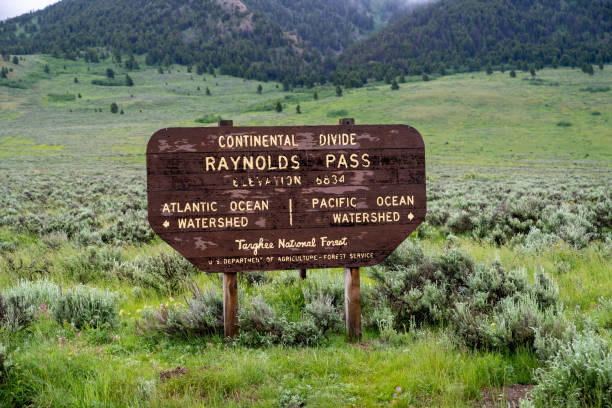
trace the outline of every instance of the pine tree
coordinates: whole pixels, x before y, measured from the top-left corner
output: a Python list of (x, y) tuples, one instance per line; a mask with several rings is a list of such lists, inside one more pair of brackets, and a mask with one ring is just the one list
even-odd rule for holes
[(118, 111), (118, 106), (114, 101), (112, 104), (111, 102), (110, 108), (110, 112), (114, 114), (116, 114)]
[(19, 64), (19, 60), (17, 56), (13, 56), (13, 60), (12, 61), (14, 65), (18, 65)]
[(277, 101), (275, 109), (278, 113), (282, 112), (283, 108), (282, 109), (282, 105), (280, 101)]
[(391, 86), (391, 90), (399, 90), (399, 86), (396, 80), (393, 80)]
[(3, 66), (0, 71), (0, 78), (7, 78), (8, 70), (7, 68)]
[(209, 88), (207, 86), (205, 93), (206, 91), (206, 95), (209, 96), (211, 95), (211, 92)]
[(299, 104), (296, 106), (296, 112), (297, 114), (301, 114), (301, 108)]
[(134, 83), (131, 77), (127, 74), (125, 74), (125, 80), (126, 86), (130, 87), (134, 85)]
[(50, 70), (49, 66), (46, 63), (43, 69), (46, 74), (49, 74)]
[(283, 82), (283, 91), (287, 92), (288, 91), (290, 90), (290, 85), (288, 81), (286, 80), (284, 81)]
[(313, 95), (313, 99), (316, 100), (318, 100), (318, 93), (316, 90)]
[(79, 81), (77, 77), (74, 78), (74, 83), (79, 83)]
[(258, 94), (262, 94), (263, 88), (261, 84), (259, 84), (257, 88), (257, 92)]
[(424, 81), (429, 81), (429, 77), (426, 73), (422, 75), (423, 82)]
[(342, 88), (339, 86), (337, 86), (336, 89), (336, 93), (337, 97), (342, 97), (343, 93)]
[(515, 78), (516, 77), (516, 73), (514, 69), (510, 71), (509, 75), (511, 78)]
[(106, 73), (107, 78), (112, 79), (114, 79), (115, 75), (114, 71), (110, 68), (107, 68)]
[(533, 79), (534, 77), (535, 79), (536, 73), (536, 71), (534, 66), (531, 66), (530, 69), (530, 73)]
[[(399, 81), (399, 82), (403, 84), (404, 83), (406, 82), (405, 75), (403, 72), (400, 76)], [(442, 75), (444, 75), (443, 73)]]
[(164, 71), (161, 65), (158, 67), (158, 73), (160, 74), (164, 74)]
[(493, 70), (490, 64), (487, 64), (486, 71), (487, 75), (492, 75), (493, 71)]

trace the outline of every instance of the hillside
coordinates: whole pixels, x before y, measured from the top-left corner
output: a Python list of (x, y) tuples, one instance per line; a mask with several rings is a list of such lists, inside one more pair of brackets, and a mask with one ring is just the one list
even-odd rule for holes
[(483, 69), (487, 65), (523, 68), (530, 64), (538, 68), (545, 66), (580, 66), (585, 63), (597, 64), (612, 61), (612, 1), (606, 0), (585, 1), (575, 0), (522, 0), (516, 1), (494, 0), (442, 0), (401, 17), (394, 23), (373, 36), (347, 49), (338, 62), (339, 71), (361, 72), (361, 77), (374, 76), (380, 79), (389, 74), (398, 76), (401, 71), (409, 74), (442, 73), (449, 70), (458, 71), (474, 71)]
[[(515, 401), (531, 389), (535, 408), (555, 406), (598, 406), (587, 401), (602, 401), (610, 387), (612, 323), (612, 148), (610, 142), (612, 64), (589, 76), (573, 68), (543, 69), (535, 80), (519, 71), (516, 78), (497, 72), (447, 75), (429, 83), (410, 76), (396, 91), (382, 81), (346, 91), (338, 98), (333, 84), (284, 91), (282, 86), (218, 74), (197, 76), (181, 66), (149, 67), (137, 56), (141, 69), (131, 72), (133, 87), (96, 85), (111, 65), (119, 78), (127, 71), (107, 61), (89, 62), (54, 58), (46, 55), (26, 55), (14, 62), (2, 62), (14, 87), (0, 86), (0, 304), (0, 337), (0, 407), (221, 407), (418, 407), (463, 408), (508, 406), (506, 393)], [(309, 270), (302, 281), (295, 270), (239, 274), (241, 336), (233, 341), (224, 339), (218, 323), (222, 314), (221, 277), (197, 271), (154, 235), (147, 222), (146, 143), (154, 132), (163, 127), (214, 126), (220, 116), (239, 126), (338, 124), (338, 117), (354, 117), (357, 124), (409, 124), (419, 130), (426, 142), (428, 219), (384, 265), (361, 270), (364, 339), (357, 344), (344, 342), (344, 269)], [(573, 327), (586, 327), (574, 343), (545, 343), (539, 329), (572, 334)], [(545, 360), (554, 349), (566, 350), (567, 360)], [(592, 386), (578, 395), (573, 386), (590, 377)], [(576, 373), (559, 387), (556, 373)], [(551, 394), (559, 403), (547, 404), (541, 400)]]
[(307, 68), (311, 78), (302, 78), (301, 82), (312, 82), (324, 68), (318, 64), (324, 56), (338, 53), (356, 40), (373, 32), (375, 16), (379, 23), (391, 17), (392, 12), (401, 9), (398, 0), (369, 1), (315, 0), (289, 1), (279, 0), (197, 0), (188, 2), (177, 0), (138, 0), (127, 2), (119, 0), (63, 0), (53, 6), (0, 23), (0, 51), (11, 54), (46, 53), (71, 59), (86, 55), (93, 61), (106, 57), (99, 50), (103, 48), (118, 54), (147, 54), (147, 64), (152, 65), (176, 63), (204, 65), (207, 70), (214, 66), (226, 74), (262, 80), (274, 79), (295, 81)]

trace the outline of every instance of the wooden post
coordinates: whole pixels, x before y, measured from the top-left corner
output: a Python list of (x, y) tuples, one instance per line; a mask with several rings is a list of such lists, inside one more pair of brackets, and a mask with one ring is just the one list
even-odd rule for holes
[(223, 273), (223, 304), (224, 326), (224, 337), (232, 338), (238, 335), (238, 294), (237, 273)]
[(344, 274), (345, 288), (345, 306), (346, 328), (346, 333), (349, 340), (350, 341), (360, 340), (362, 336), (361, 319), (360, 277), (360, 268), (345, 268)]
[(299, 275), (301, 280), (305, 280), (307, 276), (307, 270), (305, 269), (300, 269)]

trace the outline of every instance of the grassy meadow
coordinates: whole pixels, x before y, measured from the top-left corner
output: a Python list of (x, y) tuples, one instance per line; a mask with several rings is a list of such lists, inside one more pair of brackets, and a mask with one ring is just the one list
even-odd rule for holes
[[(517, 400), (514, 391), (538, 387), (549, 365), (529, 326), (526, 341), (495, 331), (504, 319), (463, 326), (453, 305), (444, 304), (437, 285), (430, 300), (419, 296), (419, 314), (396, 310), (392, 297), (382, 300), (379, 289), (392, 284), (378, 273), (414, 280), (408, 260), (426, 258), (443, 270), (458, 257), (470, 273), (495, 274), (504, 282), (514, 280), (535, 289), (542, 274), (554, 285), (545, 292), (555, 298), (554, 309), (542, 309), (542, 331), (552, 319), (566, 330), (610, 342), (612, 330), (612, 65), (589, 76), (576, 69), (544, 69), (533, 79), (529, 73), (463, 73), (424, 80), (410, 77), (395, 91), (386, 83), (370, 83), (360, 89), (344, 89), (340, 98), (332, 85), (283, 91), (283, 85), (257, 82), (219, 75), (198, 75), (182, 65), (159, 69), (144, 66), (129, 73), (135, 86), (99, 86), (91, 82), (104, 79), (109, 67), (120, 82), (127, 71), (109, 61), (94, 64), (27, 54), (19, 64), (0, 62), (13, 70), (0, 86), (0, 286), (10, 301), (6, 310), (24, 309), (23, 317), (9, 314), (0, 334), (0, 406), (73, 407), (320, 407), (337, 406), (456, 407), (505, 406)], [(284, 321), (298, 333), (314, 333), (312, 343), (253, 333), (232, 342), (224, 339), (207, 319), (204, 332), (186, 324), (197, 298), (209, 320), (222, 285), (218, 276), (192, 270), (147, 228), (145, 150), (148, 138), (161, 127), (214, 126), (217, 118), (233, 119), (235, 126), (336, 124), (340, 117), (354, 117), (357, 124), (398, 123), (413, 125), (424, 136), (427, 158), (428, 218), (392, 261), (362, 273), (364, 339), (357, 343), (345, 342), (341, 323), (343, 270), (312, 270), (302, 283), (294, 270), (239, 277), (240, 303), (252, 312), (240, 316), (246, 334), (259, 313), (268, 317), (267, 328)], [(612, 395), (604, 381), (593, 398), (578, 398), (576, 406), (606, 407)], [(305, 316), (327, 316), (336, 323), (318, 333), (298, 323)], [(89, 299), (80, 303), (54, 291), (51, 282), (76, 298), (85, 284)], [(551, 394), (535, 403), (552, 407), (562, 403)], [(478, 286), (469, 278), (455, 277), (469, 291)], [(462, 327), (479, 341), (465, 342), (458, 333)], [(436, 301), (451, 309), (438, 317)], [(211, 295), (192, 294), (194, 284)], [(324, 295), (320, 310), (309, 306)], [(283, 112), (274, 111), (277, 100), (282, 102)], [(117, 103), (119, 113), (110, 113), (111, 103)]]

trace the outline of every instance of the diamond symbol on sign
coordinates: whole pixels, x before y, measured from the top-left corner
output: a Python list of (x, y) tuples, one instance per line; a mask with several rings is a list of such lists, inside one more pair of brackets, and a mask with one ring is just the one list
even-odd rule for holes
[(166, 228), (168, 228), (170, 225), (169, 221), (167, 219), (162, 225)]
[(414, 219), (414, 215), (410, 212), (408, 215), (408, 219), (411, 221)]

